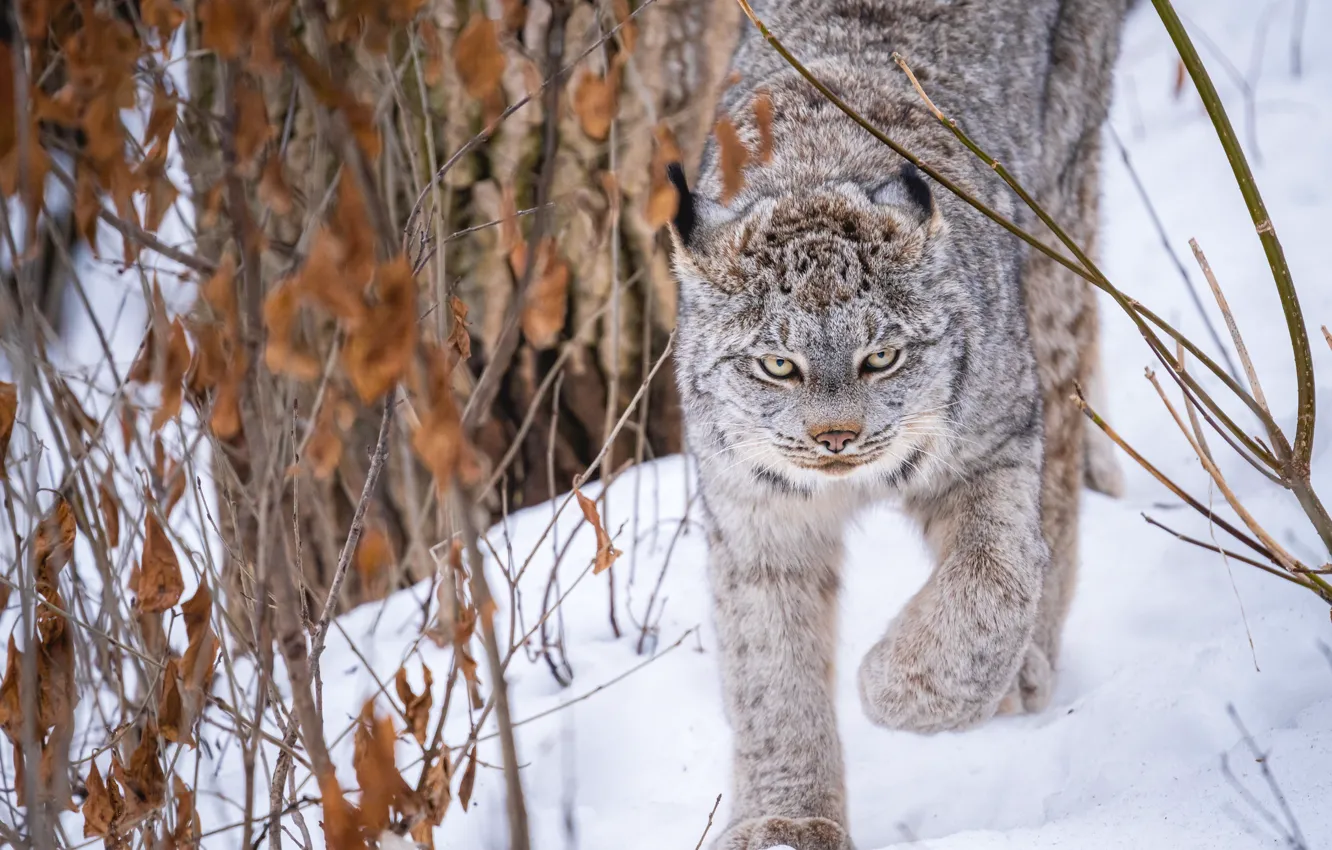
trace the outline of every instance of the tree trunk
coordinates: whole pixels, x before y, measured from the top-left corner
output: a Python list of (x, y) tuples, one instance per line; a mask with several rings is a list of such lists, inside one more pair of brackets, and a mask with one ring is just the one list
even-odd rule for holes
[[(370, 161), (379, 196), (365, 205), (385, 215), (417, 272), (419, 329), (423, 338), (450, 339), (456, 296), (465, 306), (471, 356), (453, 378), (475, 445), (485, 509), (494, 517), (565, 491), (592, 462), (666, 345), (675, 317), (675, 285), (668, 267), (665, 223), (675, 202), (662, 173), (666, 160), (681, 158), (691, 170), (697, 163), (741, 20), (733, 0), (658, 0), (634, 15), (626, 3), (583, 0), (500, 0), (483, 6), (428, 0), (410, 25), (379, 30), (363, 19), (353, 38), (294, 19), (289, 29), (372, 117), (383, 147)], [(380, 418), (378, 404), (362, 404), (340, 361), (348, 325), (319, 310), (301, 309), (296, 320), (294, 344), (317, 365), (316, 374), (272, 374), (273, 324), (259, 306), (309, 263), (318, 224), (344, 205), (346, 149), (316, 90), (283, 63), (261, 77), (202, 51), (191, 51), (187, 168), (194, 182), (200, 255), (220, 264), (228, 253), (241, 260), (232, 291), (241, 307), (239, 339), (249, 371), (238, 401), (240, 428), (219, 440), (215, 459), (233, 613), (252, 608), (267, 564), (300, 562), (314, 612), (323, 606), (365, 477)], [(430, 550), (455, 532), (430, 472), (412, 450), (412, 432), (422, 412), (406, 400), (396, 415), (381, 487), (337, 606), (355, 605), (431, 575), (437, 566)], [(665, 362), (603, 462), (602, 473), (683, 449), (673, 372)], [(231, 216), (224, 169), (246, 122), (239, 94), (250, 84), (261, 89), (270, 129), (244, 180), (247, 213)], [(506, 109), (530, 95), (531, 101), (507, 117), (435, 182), (431, 176)], [(196, 321), (216, 325), (223, 319), (205, 307)], [(385, 53), (365, 49), (379, 36), (388, 39)], [(257, 276), (245, 272), (247, 254), (259, 258)], [(261, 236), (246, 245), (245, 216)], [(325, 14), (302, 3), (292, 17)]]

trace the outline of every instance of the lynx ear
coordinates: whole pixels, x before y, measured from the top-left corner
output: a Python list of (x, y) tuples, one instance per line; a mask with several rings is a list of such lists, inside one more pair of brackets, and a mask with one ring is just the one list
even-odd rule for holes
[(679, 162), (667, 165), (667, 176), (677, 192), (677, 209), (673, 222), (682, 245), (688, 246), (696, 226), (696, 218), (695, 197), (688, 187), (682, 167)]
[(874, 203), (899, 209), (910, 219), (919, 224), (930, 224), (933, 230), (939, 218), (939, 211), (933, 199), (931, 190), (924, 176), (914, 164), (907, 163), (891, 178), (873, 191), (872, 196)]

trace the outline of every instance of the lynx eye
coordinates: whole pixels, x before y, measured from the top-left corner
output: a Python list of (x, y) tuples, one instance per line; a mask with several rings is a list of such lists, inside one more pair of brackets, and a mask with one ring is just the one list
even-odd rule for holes
[(791, 360), (775, 355), (766, 355), (759, 358), (759, 363), (764, 372), (771, 377), (781, 379), (789, 378), (795, 376), (797, 371), (795, 365)]
[(894, 349), (885, 349), (873, 353), (866, 357), (863, 363), (864, 371), (873, 373), (884, 372), (892, 368), (897, 363), (901, 351)]

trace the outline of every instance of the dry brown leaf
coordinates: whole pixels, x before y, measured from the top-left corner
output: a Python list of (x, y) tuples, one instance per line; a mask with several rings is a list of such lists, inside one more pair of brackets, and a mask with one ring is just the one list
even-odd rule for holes
[(212, 595), (206, 583), (201, 582), (192, 597), (180, 606), (186, 626), (187, 638), (187, 647), (179, 666), (182, 677), (182, 687), (183, 707), (188, 725), (192, 725), (194, 719), (202, 707), (205, 695), (211, 682), (214, 666), (220, 647), (220, 641), (211, 627)]
[(0, 682), (0, 729), (3, 729), (11, 740), (17, 743), (20, 739), (20, 726), (23, 714), (19, 688), (21, 676), (22, 653), (17, 649), (14, 633), (9, 634), (7, 658), (5, 673)]
[(455, 475), (465, 482), (470, 483), (478, 479), (480, 474), (473, 452), (464, 435), (450, 380), (455, 358), (449, 350), (428, 345), (426, 349), (427, 381), (419, 393), (426, 403), (418, 409), (420, 420), (413, 434), (412, 446), (433, 476), (441, 493), (449, 488)]
[(331, 398), (325, 400), (316, 418), (315, 427), (305, 449), (305, 458), (317, 480), (329, 480), (341, 461), (344, 445), (340, 430), (335, 421), (336, 401)]
[(113, 775), (124, 790), (124, 826), (126, 830), (138, 824), (161, 809), (166, 803), (166, 777), (159, 755), (158, 728), (150, 719), (141, 731), (139, 743), (131, 754), (127, 768), (117, 758), (113, 758)]
[(103, 203), (98, 195), (91, 168), (77, 168), (75, 200), (75, 219), (79, 234), (82, 235), (94, 257), (100, 257), (97, 248), (97, 226)]
[(735, 126), (729, 116), (725, 115), (717, 121), (715, 132), (718, 144), (723, 183), (723, 189), (720, 200), (724, 204), (728, 204), (743, 188), (745, 184), (744, 169), (749, 161), (750, 155), (748, 150), (740, 140)]
[(753, 106), (757, 128), (759, 133), (759, 150), (756, 158), (758, 162), (766, 164), (771, 161), (773, 150), (773, 102), (768, 89), (762, 89), (754, 100)]
[(328, 850), (364, 850), (366, 844), (359, 827), (360, 814), (354, 807), (347, 803), (335, 775), (330, 771), (320, 776), (319, 785), (323, 808), (323, 827), (325, 843)]
[(437, 24), (432, 20), (428, 18), (420, 22), (418, 30), (424, 49), (424, 57), (422, 77), (426, 87), (433, 88), (443, 80), (443, 45)]
[[(524, 336), (535, 350), (551, 349), (557, 342), (566, 322), (570, 273), (568, 265), (559, 255), (554, 238), (548, 236), (543, 239), (537, 252), (536, 266), (526, 293), (521, 319)], [(510, 254), (510, 263), (516, 276), (521, 279), (525, 272), (527, 262), (527, 244), (519, 241)]]
[(257, 191), (259, 201), (279, 216), (286, 216), (292, 211), (293, 205), (292, 191), (283, 174), (282, 157), (280, 151), (274, 149), (267, 156)]
[(468, 95), (479, 100), (485, 100), (499, 93), (502, 75), (506, 65), (505, 55), (500, 46), (495, 22), (487, 17), (483, 11), (475, 11), (455, 42), (455, 64)]
[(441, 823), (451, 801), (451, 784), (452, 771), (449, 759), (449, 751), (446, 747), (440, 749), (439, 757), (430, 763), (424, 774), (421, 789), (425, 810), (425, 822), (432, 825), (437, 825)]
[(650, 186), (647, 203), (646, 217), (650, 226), (655, 230), (667, 225), (675, 217), (678, 206), (678, 192), (668, 178), (667, 167), (672, 164), (682, 162), (682, 155), (674, 136), (668, 126), (664, 122), (658, 124), (655, 130), (655, 142), (651, 164)]
[(145, 149), (158, 148), (165, 154), (166, 147), (177, 123), (177, 101), (160, 82), (155, 84), (151, 110), (144, 136), (143, 146)]
[[(42, 605), (37, 615), (39, 638), (37, 664), (39, 695), (39, 725), (43, 731), (59, 727), (72, 730), (74, 719), (74, 709), (79, 699), (75, 678), (75, 654), (72, 630), (68, 627), (63, 616)], [(50, 600), (55, 606), (63, 608), (64, 604), (58, 595), (53, 594)]]
[(1175, 77), (1172, 89), (1173, 97), (1178, 100), (1182, 96), (1188, 77), (1187, 69), (1182, 59), (1177, 62), (1175, 69)]
[(596, 536), (597, 548), (593, 573), (598, 574), (609, 568), (622, 553), (613, 546), (611, 538), (602, 523), (595, 502), (582, 494), (580, 490), (575, 490), (575, 494), (585, 519), (593, 526)]
[(622, 52), (627, 57), (633, 53), (637, 43), (638, 35), (637, 23), (632, 20), (628, 0), (612, 0), (611, 9), (617, 26), (619, 26), (618, 37)]
[(285, 374), (302, 381), (312, 381), (320, 375), (320, 363), (305, 351), (298, 351), (294, 339), (298, 305), (300, 294), (294, 285), (289, 282), (273, 289), (265, 300), (263, 310), (265, 325), (267, 329), (267, 344), (265, 348), (265, 365), (276, 374)]
[(221, 59), (237, 59), (252, 39), (255, 22), (251, 3), (240, 0), (202, 0), (197, 8), (202, 31), (202, 46), (217, 53)]
[(39, 522), (33, 546), (33, 554), (37, 567), (36, 590), (48, 597), (55, 593), (58, 586), (58, 575), (72, 557), (76, 534), (76, 525), (72, 507), (64, 497), (57, 496), (52, 506)]
[(573, 88), (572, 107), (582, 130), (590, 138), (596, 141), (604, 141), (608, 137), (612, 121), (615, 117), (620, 73), (618, 64), (614, 64), (609, 74), (604, 77), (587, 68), (582, 69)]
[(501, 12), (502, 16), (501, 21), (506, 31), (513, 33), (521, 33), (527, 18), (527, 10), (525, 0), (500, 0)]
[(196, 847), (196, 837), (202, 834), (200, 818), (194, 806), (194, 794), (177, 775), (173, 777), (173, 792), (176, 799), (175, 828), (171, 835), (171, 842), (175, 850)]
[(185, 13), (177, 7), (172, 0), (141, 0), (140, 15), (145, 25), (157, 30), (160, 41), (164, 46), (169, 44), (172, 35), (176, 29), (185, 19)]
[(360, 236), (349, 246), (330, 228), (320, 227), (313, 234), (307, 260), (292, 284), (302, 299), (323, 309), (335, 318), (344, 321), (349, 329), (358, 327), (367, 319), (368, 311), (364, 291), (373, 276), (373, 254), (366, 258), (362, 253), (367, 246), (359, 245)]
[(184, 590), (184, 584), (178, 560), (171, 543), (160, 523), (154, 510), (150, 507), (146, 514), (144, 535), (145, 539), (136, 591), (139, 609), (147, 613), (157, 613), (167, 610), (178, 602)]
[(468, 756), (468, 762), (459, 785), (458, 795), (460, 803), (464, 812), (468, 810), (474, 785), (477, 767), (476, 754), (476, 748), (474, 744)]
[(13, 428), (16, 420), (17, 408), (17, 385), (0, 381), (0, 480), (8, 477), (5, 462)]
[(417, 338), (417, 284), (407, 258), (401, 255), (377, 268), (375, 286), (378, 298), (364, 323), (350, 332), (343, 350), (344, 366), (353, 385), (363, 402), (368, 403), (384, 395), (405, 375), (415, 351)]
[(275, 132), (275, 128), (269, 122), (266, 105), (261, 89), (248, 75), (242, 75), (238, 78), (234, 94), (236, 111), (234, 145), (238, 165), (245, 166), (253, 162)]
[(413, 792), (403, 779), (396, 766), (394, 750), (396, 737), (391, 719), (387, 717), (377, 718), (374, 713), (373, 700), (368, 700), (363, 708), (355, 739), (353, 764), (361, 790), (361, 825), (369, 834), (376, 835), (388, 826), (391, 808), (415, 808)]
[(118, 824), (123, 815), (123, 801), (113, 777), (109, 776), (104, 782), (95, 760), (93, 761), (86, 782), (87, 796), (81, 810), (84, 822), (84, 838), (99, 837), (110, 839), (118, 832)]
[(405, 668), (400, 668), (395, 678), (395, 684), (398, 695), (404, 706), (404, 714), (409, 723), (410, 730), (418, 742), (423, 746), (425, 745), (428, 726), (429, 714), (432, 704), (433, 695), (431, 690), (433, 682), (432, 674), (428, 666), (423, 665), (424, 688), (420, 695), (414, 693), (408, 681)]
[[(134, 362), (129, 373), (129, 380), (143, 383), (160, 380), (160, 403), (152, 419), (151, 429), (156, 433), (168, 421), (180, 413), (183, 397), (183, 382), (192, 360), (183, 325), (179, 317), (166, 324), (165, 308), (159, 301), (160, 289), (155, 299), (161, 310), (151, 324), (139, 357)], [(165, 346), (159, 344), (159, 327), (168, 334)], [(157, 362), (161, 348), (161, 363)]]
[(456, 296), (452, 296), (450, 301), (452, 320), (448, 338), (448, 343), (458, 355), (459, 361), (464, 363), (471, 358), (471, 341), (466, 322), (468, 311), (466, 304)]
[(389, 583), (393, 575), (392, 570), (395, 560), (392, 544), (386, 532), (377, 525), (371, 525), (365, 529), (358, 543), (355, 555), (354, 564), (361, 581), (363, 601), (383, 598), (389, 591)]
[(114, 487), (113, 480), (108, 469), (99, 486), (99, 510), (103, 518), (103, 528), (108, 545), (113, 548), (119, 546), (120, 534), (120, 526), (119, 517), (120, 503)]
[(189, 724), (183, 721), (184, 710), (180, 687), (179, 661), (173, 658), (168, 661), (163, 674), (162, 689), (158, 704), (157, 718), (163, 738), (168, 741), (193, 747), (194, 742), (191, 736)]

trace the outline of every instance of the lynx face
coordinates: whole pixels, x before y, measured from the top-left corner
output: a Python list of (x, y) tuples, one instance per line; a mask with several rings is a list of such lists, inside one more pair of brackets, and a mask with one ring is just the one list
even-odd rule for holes
[(735, 215), (715, 207), (705, 211), (675, 257), (682, 286), (681, 309), (682, 357), (693, 366), (683, 376), (692, 404), (712, 407), (706, 419), (716, 424), (711, 446), (695, 447), (706, 464), (709, 452), (725, 456), (716, 462), (743, 465), (804, 488), (846, 477), (892, 481), (913, 474), (950, 434), (949, 409), (962, 366), (960, 341), (947, 333), (953, 319), (948, 293), (953, 289), (942, 260), (948, 234), (919, 175), (908, 171), (875, 188), (843, 183), (807, 193), (757, 201)]

